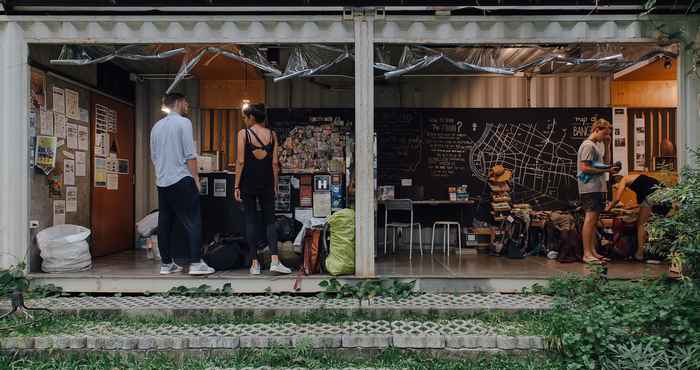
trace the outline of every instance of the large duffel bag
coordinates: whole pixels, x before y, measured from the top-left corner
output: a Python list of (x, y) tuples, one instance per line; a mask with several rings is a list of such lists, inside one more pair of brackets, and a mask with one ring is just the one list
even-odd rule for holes
[(203, 254), (203, 258), (208, 265), (218, 271), (242, 268), (246, 261), (246, 246), (244, 240), (239, 237), (226, 236), (216, 235), (213, 241), (205, 247)]

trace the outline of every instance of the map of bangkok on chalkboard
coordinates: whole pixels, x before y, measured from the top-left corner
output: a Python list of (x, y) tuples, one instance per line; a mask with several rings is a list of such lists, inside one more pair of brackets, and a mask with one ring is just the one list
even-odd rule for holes
[[(535, 209), (552, 209), (566, 207), (578, 198), (576, 175), (576, 154), (581, 142), (588, 137), (592, 123), (599, 117), (611, 121), (612, 108), (458, 108), (450, 109), (382, 108), (375, 110), (375, 130), (377, 138), (378, 185), (395, 185), (397, 197), (411, 197), (419, 186), (425, 199), (448, 199), (448, 186), (467, 185), (471, 197), (484, 197), (488, 195), (486, 184), (489, 170), (496, 164), (501, 164), (513, 172), (513, 201), (530, 203)], [(313, 116), (336, 116), (352, 122), (353, 109), (274, 109), (269, 113), (270, 124), (284, 136), (285, 132), (298, 125), (308, 125)], [(403, 188), (402, 183), (411, 185)]]
[(467, 185), (471, 196), (487, 196), (486, 185), (489, 171), (495, 164), (501, 164), (513, 172), (513, 202), (526, 202), (538, 209), (561, 208), (578, 199), (576, 176), (576, 156), (579, 145), (589, 135), (592, 122), (599, 117), (611, 120), (611, 108), (515, 108), (511, 109), (412, 109), (378, 110), (374, 120), (378, 141), (379, 185), (396, 185), (400, 197), (402, 180), (416, 186), (423, 186), (424, 198), (447, 199), (448, 186)]

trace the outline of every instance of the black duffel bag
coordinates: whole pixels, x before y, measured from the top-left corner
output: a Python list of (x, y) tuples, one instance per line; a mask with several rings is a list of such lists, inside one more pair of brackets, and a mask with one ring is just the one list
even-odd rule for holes
[(227, 270), (238, 269), (243, 267), (246, 261), (246, 247), (245, 242), (242, 237), (224, 236), (217, 234), (212, 242), (206, 246), (203, 252), (203, 259), (208, 265), (218, 271)]
[(298, 221), (286, 216), (278, 215), (275, 219), (275, 224), (277, 232), (278, 240), (279, 242), (283, 242), (292, 241), (296, 238), (297, 234), (301, 228), (301, 223)]

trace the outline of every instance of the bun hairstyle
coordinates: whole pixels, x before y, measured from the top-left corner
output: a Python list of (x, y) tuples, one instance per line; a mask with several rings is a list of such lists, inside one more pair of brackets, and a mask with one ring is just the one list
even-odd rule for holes
[(243, 110), (243, 114), (248, 117), (252, 116), (257, 123), (264, 123), (266, 119), (265, 105), (261, 103), (256, 104), (250, 104)]

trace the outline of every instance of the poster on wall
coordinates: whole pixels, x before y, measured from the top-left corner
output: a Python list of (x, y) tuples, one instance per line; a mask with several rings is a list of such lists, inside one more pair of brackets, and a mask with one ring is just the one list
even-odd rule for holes
[(71, 123), (67, 123), (66, 126), (66, 139), (67, 147), (70, 149), (78, 149), (78, 125)]
[(30, 94), (30, 99), (31, 104), (35, 111), (39, 111), (46, 110), (46, 77), (44, 72), (38, 70), (32, 69), (31, 72)]
[(277, 195), (275, 199), (275, 212), (291, 212), (291, 176), (280, 176), (278, 182), (277, 191)]
[(37, 138), (35, 150), (35, 166), (43, 171), (47, 175), (54, 169), (56, 160), (57, 150), (57, 138), (52, 136), (38, 136)]
[(65, 115), (60, 113), (54, 112), (54, 135), (58, 138), (65, 138), (66, 136), (66, 126), (67, 122), (66, 117)]
[(216, 197), (226, 197), (227, 180), (225, 179), (214, 179), (214, 183), (213, 196)]
[(78, 149), (81, 150), (87, 151), (89, 148), (89, 128), (86, 126), (82, 125), (78, 125)]
[(79, 97), (79, 93), (75, 91), (69, 89), (65, 89), (65, 112), (67, 117), (74, 120), (80, 120)]
[(109, 150), (109, 134), (105, 133), (95, 133), (95, 156), (100, 157), (107, 157)]
[(107, 173), (106, 178), (106, 186), (107, 190), (119, 190), (118, 174), (114, 173)]
[(52, 100), (53, 112), (58, 113), (65, 114), (65, 90), (56, 86), (53, 86), (52, 93)]
[(77, 212), (77, 202), (78, 198), (77, 193), (77, 187), (73, 186), (67, 186), (66, 189), (66, 212), (68, 213), (72, 213)]
[(646, 140), (645, 121), (643, 116), (639, 117), (634, 117), (634, 157), (635, 165), (634, 167), (636, 171), (646, 171)]
[(78, 177), (82, 177), (86, 176), (86, 152), (78, 151), (76, 152), (75, 153), (75, 164), (76, 168), (75, 171), (75, 175)]
[(200, 180), (200, 194), (203, 195), (208, 195), (209, 193), (209, 181), (208, 177), (201, 177)]
[(39, 134), (47, 136), (54, 136), (54, 117), (52, 111), (40, 110), (40, 127)]
[(94, 187), (106, 187), (107, 183), (106, 173), (105, 168), (105, 158), (95, 158), (94, 163)]
[(66, 202), (65, 200), (53, 200), (53, 226), (65, 224)]
[(613, 151), (612, 158), (613, 162), (620, 161), (622, 164), (619, 174), (624, 176), (628, 174), (629, 166), (628, 167), (627, 134), (627, 117), (626, 108), (622, 107), (613, 107)]
[(75, 185), (75, 161), (71, 159), (64, 159), (64, 184), (67, 185)]

